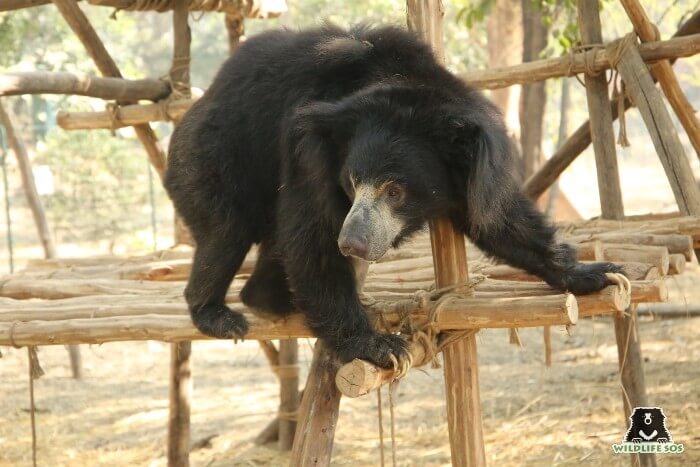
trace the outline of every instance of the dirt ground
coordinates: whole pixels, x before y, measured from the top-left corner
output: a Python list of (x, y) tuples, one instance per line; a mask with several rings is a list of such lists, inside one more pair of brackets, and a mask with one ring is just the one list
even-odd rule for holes
[[(542, 329), (521, 330), (523, 349), (508, 344), (505, 330), (486, 330), (479, 335), (481, 393), (488, 465), (629, 465), (626, 457), (612, 454), (610, 445), (621, 441), (625, 428), (621, 413), (621, 398), (612, 320), (599, 318), (580, 322), (568, 337), (563, 329), (553, 329), (554, 365), (548, 369), (543, 365)], [(39, 356), (47, 375), (36, 381), (38, 452), (39, 466), (165, 466), (169, 347), (157, 341), (82, 347), (86, 377), (80, 382), (70, 378), (66, 351), (61, 347), (42, 347)], [(285, 466), (288, 458), (273, 447), (256, 447), (251, 440), (276, 413), (277, 383), (256, 343), (196, 342), (193, 349), (194, 396), (192, 410), (192, 443), (205, 444), (192, 453), (193, 466)], [(685, 444), (685, 454), (664, 456), (659, 465), (700, 465), (700, 432), (696, 420), (700, 407), (700, 318), (651, 321), (643, 317), (640, 326), (650, 404), (663, 406), (674, 441)], [(450, 465), (441, 370), (412, 371), (399, 387), (396, 402), (396, 437), (399, 465), (425, 466)], [(3, 347), (0, 362), (0, 466), (31, 465), (31, 441), (28, 409), (27, 350)], [(332, 465), (379, 465), (376, 395), (342, 401)], [(310, 342), (303, 340), (300, 351), (304, 377), (310, 358)], [(686, 290), (697, 289), (698, 269), (679, 283)], [(669, 281), (675, 300), (681, 300), (676, 278)], [(385, 433), (389, 433), (389, 410), (384, 407)], [(211, 436), (210, 443), (197, 443)]]

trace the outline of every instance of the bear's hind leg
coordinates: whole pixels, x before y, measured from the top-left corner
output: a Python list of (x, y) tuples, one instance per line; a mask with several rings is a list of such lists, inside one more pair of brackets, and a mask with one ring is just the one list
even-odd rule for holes
[(279, 316), (285, 316), (293, 311), (292, 298), (283, 263), (281, 258), (277, 256), (273, 249), (262, 242), (254, 271), (241, 291), (240, 296), (243, 303), (250, 307)]
[(212, 235), (203, 241), (197, 243), (192, 268), (187, 286), (185, 290), (185, 295), (190, 311), (193, 323), (203, 334), (222, 339), (243, 337), (248, 329), (247, 321), (242, 314), (229, 308), (225, 303), (225, 298), (233, 277), (240, 267), (253, 242), (248, 234), (237, 228), (235, 232), (215, 232), (219, 235)]

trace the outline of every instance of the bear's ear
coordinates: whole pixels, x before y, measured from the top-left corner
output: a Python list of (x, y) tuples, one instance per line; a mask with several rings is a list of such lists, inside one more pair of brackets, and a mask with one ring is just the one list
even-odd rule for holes
[(449, 149), (447, 152), (458, 192), (462, 194), (467, 214), (466, 222), (472, 235), (480, 231), (485, 232), (504, 224), (504, 218), (513, 201), (517, 188), (513, 175), (514, 148), (499, 113), (491, 103), (482, 98), (477, 101), (455, 108), (446, 109), (442, 122), (442, 131)]
[(327, 102), (320, 101), (311, 103), (299, 108), (291, 118), (287, 132), (285, 145), (293, 163), (300, 169), (304, 170), (306, 174), (318, 180), (329, 179), (328, 175), (339, 171), (344, 160), (345, 146), (352, 133), (354, 126), (352, 114), (343, 102)]

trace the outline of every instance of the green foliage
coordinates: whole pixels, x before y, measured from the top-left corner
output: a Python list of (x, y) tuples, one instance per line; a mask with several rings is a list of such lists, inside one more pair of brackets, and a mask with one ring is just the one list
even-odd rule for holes
[(490, 12), (496, 0), (469, 0), (466, 5), (459, 10), (456, 17), (456, 21), (459, 23), (463, 23), (467, 28), (471, 29), (477, 24), (483, 22)]

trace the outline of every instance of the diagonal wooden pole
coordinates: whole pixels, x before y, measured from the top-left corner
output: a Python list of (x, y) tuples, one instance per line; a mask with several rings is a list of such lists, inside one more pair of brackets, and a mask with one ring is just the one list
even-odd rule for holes
[[(650, 65), (652, 75), (657, 79), (663, 92), (671, 105), (688, 135), (699, 159), (700, 157), (700, 124), (692, 106), (683, 92), (669, 60), (663, 60)], [(639, 0), (621, 0), (621, 3), (633, 25), (636, 33), (642, 42), (659, 40), (657, 27), (649, 19)]]
[[(70, 27), (79, 39), (103, 76), (121, 78), (121, 72), (106, 49), (103, 43), (90, 23), (88, 19), (75, 0), (52, 0)], [(157, 173), (162, 178), (165, 168), (165, 154), (154, 132), (148, 124), (140, 124), (133, 127), (136, 134), (146, 150), (150, 161)], [(118, 104), (127, 104), (130, 102), (118, 102)]]
[[(448, 425), (450, 440), (452, 466), (485, 466), (485, 455), (480, 400), (476, 338), (472, 335), (457, 341), (445, 348), (443, 353)], [(464, 237), (456, 231), (448, 220), (439, 220), (431, 223), (431, 239), (436, 277), (436, 287), (440, 288), (459, 283), (466, 283), (468, 279), (468, 271)], [(441, 0), (407, 0), (407, 20), (409, 29), (418, 33), (421, 38), (432, 46), (438, 61), (444, 61), (443, 26), (444, 8)]]

